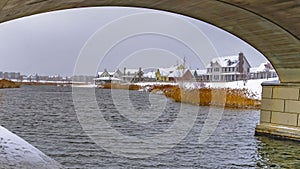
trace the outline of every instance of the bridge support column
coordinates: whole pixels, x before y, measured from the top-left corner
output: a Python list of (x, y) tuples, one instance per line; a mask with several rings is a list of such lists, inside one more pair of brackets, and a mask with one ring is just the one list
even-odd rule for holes
[(300, 141), (300, 84), (292, 83), (275, 83), (277, 82), (272, 83), (268, 82), (262, 84), (263, 89), (262, 96), (262, 101), (260, 117), (260, 123), (256, 127), (256, 132), (255, 130), (256, 135), (269, 135), (273, 136), (286, 138)]

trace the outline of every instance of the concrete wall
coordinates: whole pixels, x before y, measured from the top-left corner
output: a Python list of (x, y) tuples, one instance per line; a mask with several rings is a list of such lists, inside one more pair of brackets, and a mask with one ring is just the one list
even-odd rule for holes
[(270, 134), (283, 137), (287, 137), (293, 139), (300, 140), (300, 84), (277, 84), (263, 83), (262, 103), (260, 121), (260, 123), (256, 129), (257, 134)]

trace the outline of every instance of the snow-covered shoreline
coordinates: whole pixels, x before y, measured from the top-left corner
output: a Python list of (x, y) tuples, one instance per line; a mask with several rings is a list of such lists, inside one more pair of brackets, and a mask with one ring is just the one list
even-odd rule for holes
[[(244, 89), (242, 88), (248, 89), (248, 91), (253, 93), (254, 95), (255, 93), (254, 99), (255, 99), (261, 100), (262, 90), (262, 86), (260, 85), (264, 82), (270, 82), (272, 81), (277, 82), (280, 80), (277, 78), (270, 78), (268, 79), (251, 79), (246, 81), (242, 81), (222, 82), (204, 82), (205, 87), (216, 88), (221, 88), (240, 89)], [(158, 85), (179, 85), (187, 89), (193, 89), (200, 88), (200, 86), (202, 86), (200, 82), (184, 82), (177, 84), (179, 83), (167, 82), (142, 82), (138, 83), (135, 83), (135, 85), (138, 85), (143, 87), (147, 86)]]
[(244, 81), (238, 81), (223, 83), (206, 83), (207, 87), (220, 88), (222, 87), (234, 89), (241, 89), (245, 88), (249, 90), (249, 91), (254, 93), (255, 95), (255, 97), (253, 98), (261, 100), (262, 92), (262, 83), (268, 81), (277, 81), (280, 79), (276, 78), (270, 78), (268, 79), (256, 79)]

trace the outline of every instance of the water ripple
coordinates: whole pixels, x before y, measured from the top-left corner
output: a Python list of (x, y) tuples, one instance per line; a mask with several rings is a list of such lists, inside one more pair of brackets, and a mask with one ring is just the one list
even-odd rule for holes
[[(278, 167), (285, 168), (296, 168), (300, 166), (300, 159), (298, 155), (300, 148), (299, 143), (271, 139), (263, 137), (254, 137), (255, 124), (259, 121), (259, 112), (254, 110), (244, 110), (226, 109), (216, 131), (213, 134), (203, 145), (197, 142), (209, 110), (208, 107), (201, 107), (195, 125), (184, 139), (172, 149), (162, 154), (153, 157), (141, 159), (134, 159), (118, 156), (106, 151), (96, 144), (86, 134), (78, 121), (74, 108), (72, 97), (71, 88), (65, 87), (37, 86), (38, 87), (26, 86), (19, 89), (10, 89), (0, 90), (0, 124), (21, 137), (63, 165), (67, 168), (110, 168), (114, 169), (125, 168), (229, 168), (274, 168)], [(148, 123), (136, 123), (121, 115), (113, 104), (110, 90), (99, 90), (96, 90), (98, 105), (106, 120), (114, 128), (125, 135), (146, 138), (163, 132), (171, 126), (174, 122), (180, 109), (180, 104), (166, 99), (164, 113), (160, 114), (158, 118)], [(130, 91), (130, 99), (135, 109), (142, 110), (151, 110), (151, 96), (144, 92)], [(133, 153), (142, 153), (138, 147), (129, 151)], [(119, 102), (120, 106), (125, 109), (129, 106)], [(188, 107), (185, 111), (189, 111)], [(154, 99), (164, 96), (160, 96)]]

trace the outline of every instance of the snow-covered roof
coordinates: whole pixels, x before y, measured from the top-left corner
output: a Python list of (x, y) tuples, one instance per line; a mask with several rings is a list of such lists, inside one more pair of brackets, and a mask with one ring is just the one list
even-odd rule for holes
[[(239, 61), (239, 55), (235, 55), (231, 56), (219, 57), (212, 59), (211, 63), (212, 62), (213, 63), (217, 63), (222, 67), (236, 67), (238, 65)], [(207, 68), (211, 68), (211, 64), (209, 64), (208, 63)]]
[(206, 75), (207, 74), (207, 70), (205, 69), (199, 69), (195, 70), (192, 70), (193, 75), (194, 74), (196, 70), (197, 75)]
[(147, 78), (156, 78), (156, 72), (149, 72), (143, 75), (143, 76)]
[[(174, 75), (176, 75), (176, 71), (178, 71), (179, 69), (178, 68), (183, 65), (174, 65), (168, 68), (159, 68), (159, 69), (161, 76), (168, 76), (172, 74), (174, 72), (175, 72)], [(182, 70), (183, 69), (180, 70), (181, 72)]]
[(126, 68), (125, 73), (126, 74), (130, 73), (128, 74), (134, 74), (139, 72), (139, 69), (130, 69)]
[(271, 71), (269, 72), (273, 71), (275, 72), (275, 71), (273, 67), (270, 63), (261, 63), (259, 67), (250, 68), (250, 72), (252, 73), (261, 72)]
[(174, 71), (167, 76), (170, 77), (174, 77), (172, 78), (181, 77), (187, 72), (188, 69), (178, 70), (178, 69)]
[(169, 70), (166, 68), (160, 68), (159, 71), (161, 76), (168, 76), (170, 74), (170, 70)]
[[(109, 75), (114, 75), (117, 71), (117, 70), (114, 72), (108, 72), (106, 71)], [(99, 72), (97, 73), (99, 76), (103, 74), (105, 71), (104, 72)]]

